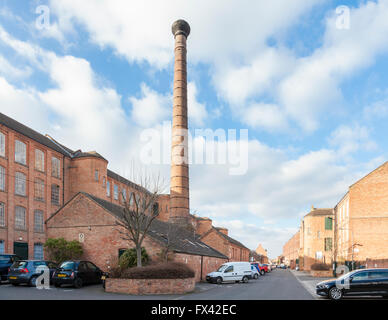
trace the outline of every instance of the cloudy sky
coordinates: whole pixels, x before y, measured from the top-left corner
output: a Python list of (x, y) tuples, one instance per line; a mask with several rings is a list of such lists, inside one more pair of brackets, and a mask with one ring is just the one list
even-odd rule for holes
[[(347, 191), (347, 187), (388, 159), (387, 121), (388, 117), (388, 1), (283, 0), (261, 1), (239, 0), (182, 0), (36, 1), (20, 1), (2, 0), (0, 4), (0, 111), (43, 133), (47, 133), (71, 148), (85, 151), (96, 150), (110, 160), (109, 167), (124, 176), (138, 159), (144, 143), (140, 138), (141, 133), (150, 128), (161, 131), (163, 123), (171, 120), (174, 41), (170, 26), (176, 19), (183, 18), (189, 22), (192, 30), (188, 40), (188, 63), (190, 131), (197, 128), (249, 130), (248, 153), (248, 171), (242, 175), (230, 175), (230, 165), (193, 165), (190, 172), (191, 208), (198, 215), (211, 217), (215, 225), (229, 228), (230, 235), (253, 249), (261, 242), (273, 258), (281, 253), (282, 246), (298, 228), (301, 218), (312, 207), (333, 207)], [(152, 165), (168, 179), (169, 165)], [(344, 10), (338, 6), (348, 6), (349, 21)], [(168, 150), (169, 141), (164, 141), (162, 148)]]

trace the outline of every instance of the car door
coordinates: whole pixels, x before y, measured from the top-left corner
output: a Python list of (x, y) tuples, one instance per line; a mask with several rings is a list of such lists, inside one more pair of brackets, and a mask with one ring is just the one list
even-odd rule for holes
[(77, 276), (83, 280), (81, 281), (85, 284), (91, 283), (90, 282), (90, 277), (88, 271), (88, 269), (86, 263), (87, 262), (81, 261), (78, 266)]
[(371, 280), (373, 283), (373, 290), (375, 294), (387, 295), (388, 291), (388, 271), (382, 271), (378, 270), (376, 271), (370, 271), (370, 275), (369, 276)]
[(50, 275), (50, 279), (52, 278), (53, 274), (56, 270), (58, 266), (57, 265), (56, 263), (49, 261), (47, 261), (46, 264), (49, 269)]
[(369, 271), (361, 271), (352, 275), (349, 283), (350, 287), (348, 291), (346, 293), (350, 295), (358, 295), (371, 294), (372, 291), (373, 293), (373, 282), (369, 277)]
[(224, 270), (223, 279), (225, 281), (234, 281), (235, 279), (235, 273), (234, 268), (233, 266), (229, 266)]
[(88, 268), (88, 272), (90, 283), (100, 283), (101, 276), (101, 272), (99, 268), (92, 263), (90, 262), (86, 262), (87, 268)]

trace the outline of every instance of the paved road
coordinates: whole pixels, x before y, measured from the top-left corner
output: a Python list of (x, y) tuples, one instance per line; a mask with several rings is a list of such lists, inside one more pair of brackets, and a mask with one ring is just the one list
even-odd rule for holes
[(4, 300), (8, 299), (15, 300), (23, 299), (56, 300), (64, 300), (73, 299), (80, 300), (85, 299), (98, 300), (102, 299), (109, 300), (121, 300), (125, 299), (136, 300), (152, 300), (156, 299), (171, 300), (292, 300), (310, 300), (314, 298), (289, 270), (275, 269), (270, 273), (261, 277), (257, 280), (250, 280), (249, 283), (233, 283), (220, 285), (204, 283), (199, 283), (196, 287), (195, 292), (184, 295), (166, 295), (144, 296), (132, 296), (120, 294), (105, 293), (101, 285), (87, 286), (80, 289), (75, 289), (71, 287), (56, 288), (52, 287), (48, 290), (32, 288), (23, 286), (15, 287), (9, 284), (4, 284), (0, 285), (0, 300)]

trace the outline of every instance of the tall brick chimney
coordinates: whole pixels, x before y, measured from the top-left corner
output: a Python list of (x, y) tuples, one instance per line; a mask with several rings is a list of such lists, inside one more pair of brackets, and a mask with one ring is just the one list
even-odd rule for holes
[(172, 26), (172, 30), (175, 40), (175, 53), (174, 76), (173, 100), (172, 135), (170, 193), (170, 214), (169, 221), (184, 226), (188, 225), (190, 220), (189, 209), (189, 177), (188, 154), (188, 121), (187, 98), (187, 89), (186, 42), (187, 38), (190, 33), (190, 26), (185, 20), (176, 20)]

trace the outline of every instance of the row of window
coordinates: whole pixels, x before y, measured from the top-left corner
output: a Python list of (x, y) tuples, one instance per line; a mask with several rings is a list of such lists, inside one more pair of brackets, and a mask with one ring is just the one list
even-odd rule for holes
[[(26, 196), (26, 185), (27, 181), (26, 179), (26, 175), (20, 172), (15, 172), (15, 194), (17, 195)], [(35, 179), (34, 184), (34, 195), (35, 199), (41, 201), (45, 201), (45, 184), (43, 180), (39, 179)], [(55, 184), (51, 184), (51, 203), (57, 205), (61, 204), (59, 202), (60, 187)], [(5, 168), (0, 165), (0, 190), (5, 192), (5, 180), (6, 182), (5, 173)]]
[[(27, 165), (27, 148), (26, 144), (19, 140), (15, 140), (15, 162), (25, 165)], [(45, 153), (39, 149), (35, 149), (35, 169), (45, 173)], [(51, 174), (55, 177), (60, 178), (60, 160), (55, 157), (51, 157)], [(5, 135), (0, 132), (0, 156), (5, 157)]]
[[(26, 208), (20, 206), (16, 206), (15, 209), (15, 229), (18, 230), (25, 230), (27, 229), (26, 218), (27, 220), (26, 213)], [(34, 231), (37, 232), (44, 232), (44, 212), (41, 210), (35, 210), (34, 213)], [(1, 202), (0, 203), (0, 227), (5, 227), (6, 225), (5, 208), (5, 204)]]
[[(127, 199), (127, 190), (123, 188), (122, 190), (121, 188), (121, 193), (122, 197), (120, 197), (119, 188), (120, 187), (116, 184), (114, 184), (113, 187), (113, 196), (114, 200), (122, 200), (126, 201)], [(107, 181), (106, 184), (106, 193), (107, 197), (110, 197), (111, 196), (111, 192), (110, 181)], [(132, 191), (130, 194), (130, 205), (133, 205), (134, 203), (134, 194)], [(136, 197), (137, 201), (141, 200), (140, 199), (140, 197), (138, 194)]]
[[(43, 249), (43, 244), (39, 243), (35, 243), (34, 246), (34, 255), (33, 259), (37, 260), (41, 260), (44, 258)], [(5, 252), (5, 242), (4, 240), (0, 240), (0, 254), (4, 254)]]

